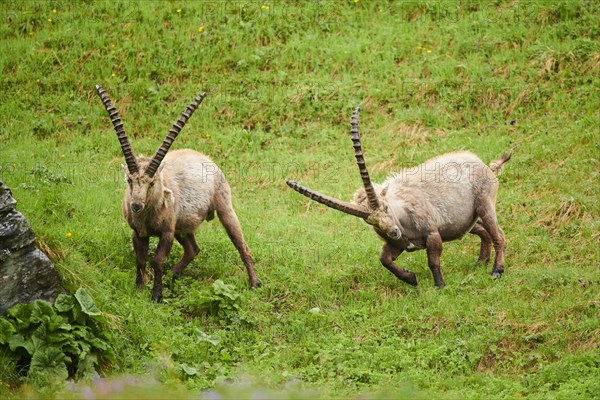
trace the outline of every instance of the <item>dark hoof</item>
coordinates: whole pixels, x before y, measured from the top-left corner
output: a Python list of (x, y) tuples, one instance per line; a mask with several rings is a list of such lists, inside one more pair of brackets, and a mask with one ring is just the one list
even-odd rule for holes
[(152, 300), (158, 303), (160, 303), (162, 300), (162, 293), (157, 293), (153, 292), (152, 295)]
[(174, 273), (172, 277), (172, 282), (174, 282), (180, 278), (180, 274), (178, 273)]
[(439, 284), (436, 284), (435, 287), (437, 289), (442, 289), (446, 286), (445, 283), (441, 283), (442, 284), (437, 285)]
[(416, 276), (413, 272), (407, 271), (406, 271), (404, 275), (401, 279), (408, 284), (412, 285), (413, 286), (417, 286), (418, 284)]
[(252, 289), (259, 288), (262, 286), (262, 282), (258, 279), (254, 282), (250, 282), (252, 283), (250, 284)]
[(502, 275), (503, 271), (492, 271), (491, 275), (495, 278), (499, 278), (503, 276)]

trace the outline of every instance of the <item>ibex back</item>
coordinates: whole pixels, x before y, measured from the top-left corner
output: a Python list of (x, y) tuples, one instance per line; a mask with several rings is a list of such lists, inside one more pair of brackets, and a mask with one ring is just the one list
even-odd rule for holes
[(495, 208), (498, 185), (496, 176), (500, 174), (503, 166), (510, 158), (510, 153), (503, 155), (501, 159), (492, 162), (488, 168), (475, 154), (465, 151), (446, 154), (432, 159), (414, 168), (404, 170), (392, 176), (381, 184), (372, 185), (364, 158), (358, 130), (358, 116), (360, 108), (353, 113), (351, 134), (355, 150), (355, 155), (364, 187), (356, 191), (352, 204), (319, 193), (287, 180), (288, 185), (300, 193), (316, 201), (338, 210), (364, 219), (385, 242), (380, 258), (382, 265), (405, 283), (416, 285), (418, 280), (413, 272), (398, 267), (394, 262), (402, 252), (423, 249), (427, 250), (428, 264), (434, 277), (435, 287), (445, 286), (440, 267), (440, 258), (442, 250), (442, 242), (458, 239), (470, 232), (481, 237), (479, 263), (490, 261), (492, 242), (495, 249), (495, 258), (491, 275), (498, 277), (503, 273), (505, 242), (503, 232), (498, 224)]
[(184, 253), (180, 261), (173, 266), (173, 277), (177, 278), (183, 270), (200, 251), (194, 235), (195, 231), (203, 221), (213, 219), (215, 212), (238, 251), (246, 267), (251, 287), (257, 287), (261, 284), (256, 275), (253, 259), (250, 250), (245, 242), (240, 224), (232, 206), (230, 188), (223, 173), (210, 158), (193, 150), (186, 149), (167, 153), (172, 143), (204, 97), (204, 92), (196, 97), (173, 126), (163, 143), (152, 158), (135, 157), (120, 119), (108, 96), (100, 86), (96, 84), (96, 89), (106, 108), (117, 133), (127, 166), (124, 170), (128, 186), (123, 199), (122, 206), (123, 215), (132, 229), (132, 238), (136, 257), (137, 273), (136, 282), (138, 287), (143, 287), (147, 279), (146, 272), (146, 265), (150, 236), (158, 236), (159, 240), (155, 256), (151, 262), (154, 272), (154, 285), (151, 298), (159, 302), (162, 297), (162, 278), (165, 258), (169, 252), (175, 238), (183, 247)]

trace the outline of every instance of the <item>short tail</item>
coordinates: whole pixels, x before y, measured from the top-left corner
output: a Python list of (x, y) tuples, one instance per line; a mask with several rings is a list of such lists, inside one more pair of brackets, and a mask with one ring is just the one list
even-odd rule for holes
[(510, 160), (512, 155), (512, 150), (507, 152), (504, 152), (500, 159), (494, 160), (491, 162), (489, 166), (490, 168), (496, 176), (499, 176), (503, 170), (504, 164)]

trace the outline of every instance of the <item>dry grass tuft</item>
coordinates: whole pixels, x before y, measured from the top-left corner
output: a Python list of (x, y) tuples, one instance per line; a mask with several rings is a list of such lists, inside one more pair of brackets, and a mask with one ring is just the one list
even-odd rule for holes
[(591, 222), (593, 219), (591, 215), (580, 207), (575, 200), (571, 199), (561, 202), (555, 210), (548, 213), (537, 222), (542, 226), (550, 228), (553, 233), (557, 230), (570, 224), (577, 220), (584, 222)]
[(64, 254), (60, 248), (50, 243), (46, 237), (42, 236), (37, 239), (37, 244), (39, 249), (48, 256), (49, 259), (54, 263), (64, 260)]
[(560, 67), (559, 63), (557, 61), (554, 57), (550, 56), (544, 61), (542, 68), (538, 71), (538, 75), (539, 77), (543, 77), (547, 75), (551, 75), (559, 71)]

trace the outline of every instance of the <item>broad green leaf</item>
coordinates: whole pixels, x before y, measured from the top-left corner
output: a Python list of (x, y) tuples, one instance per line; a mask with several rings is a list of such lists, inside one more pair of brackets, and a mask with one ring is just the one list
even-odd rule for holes
[(54, 305), (58, 312), (66, 312), (70, 310), (74, 307), (74, 300), (73, 296), (63, 294), (59, 294), (56, 299)]
[(94, 354), (87, 354), (79, 360), (77, 366), (77, 376), (81, 378), (89, 376), (92, 376), (96, 374), (95, 366), (98, 362), (98, 357)]
[(83, 313), (81, 305), (77, 302), (76, 302), (71, 310), (72, 316), (72, 322), (84, 323), (85, 315), (87, 315)]
[(67, 363), (71, 363), (71, 358), (66, 355), (59, 349), (55, 347), (48, 347), (43, 349), (40, 349), (33, 354), (30, 367), (30, 374), (34, 375), (54, 375), (66, 380), (68, 378)]
[(11, 338), (9, 342), (9, 346), (10, 350), (14, 352), (21, 347), (27, 351), (29, 355), (32, 355), (42, 348), (47, 347), (43, 340), (37, 336), (25, 337), (21, 334), (14, 334)]
[(90, 344), (87, 343), (82, 341), (77, 342), (77, 343), (79, 346), (79, 358), (82, 359), (86, 357), (86, 355), (90, 353), (91, 352), (91, 348)]
[(22, 334), (18, 333), (17, 334), (13, 334), (11, 338), (9, 340), (9, 346), (10, 350), (14, 352), (20, 347), (22, 347), (27, 350), (26, 346), (27, 342)]
[(53, 316), (56, 314), (50, 303), (46, 301), (42, 300), (37, 300), (33, 303), (32, 308), (31, 316), (30, 318), (32, 323), (41, 323), (49, 320)]
[(184, 363), (182, 363), (178, 366), (181, 371), (183, 371), (186, 375), (191, 376), (196, 376), (200, 374), (198, 370)]
[(84, 288), (80, 288), (75, 292), (75, 297), (78, 301), (81, 307), (82, 311), (86, 314), (90, 316), (97, 316), (102, 314), (95, 304), (94, 301)]
[(65, 344), (73, 341), (73, 336), (71, 333), (67, 332), (54, 332), (46, 338), (48, 343), (51, 343), (53, 346), (60, 347)]
[(31, 323), (32, 304), (17, 304), (9, 309), (6, 315), (15, 319), (17, 323), (16, 325), (17, 331), (22, 332), (28, 328)]
[(13, 325), (8, 320), (4, 318), (0, 318), (0, 344), (8, 344), (8, 343), (10, 339), (16, 331), (16, 330)]
[(102, 350), (107, 350), (110, 346), (99, 338), (94, 338), (90, 340), (89, 339), (89, 343), (96, 348)]
[(74, 327), (72, 333), (74, 337), (84, 339), (85, 341), (89, 341), (93, 336), (89, 331), (87, 327), (78, 325)]
[(70, 324), (65, 324), (65, 320), (62, 316), (55, 314), (51, 316), (50, 316), (47, 322), (48, 331), (52, 332), (57, 331), (60, 329), (65, 330), (66, 328), (66, 330), (70, 329)]
[(196, 331), (198, 335), (198, 341), (201, 342), (208, 342), (215, 346), (216, 346), (220, 343), (221, 339), (218, 337), (209, 335), (202, 331), (198, 329), (196, 329)]

